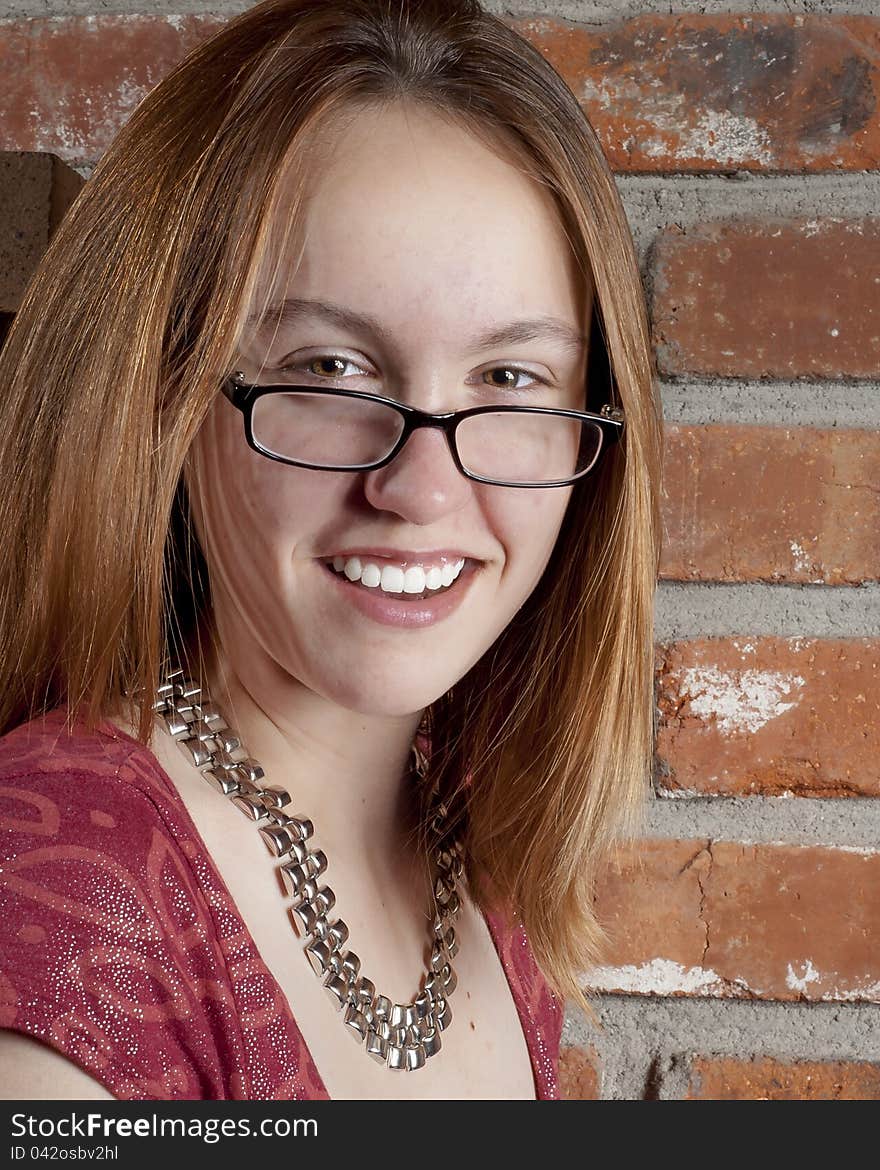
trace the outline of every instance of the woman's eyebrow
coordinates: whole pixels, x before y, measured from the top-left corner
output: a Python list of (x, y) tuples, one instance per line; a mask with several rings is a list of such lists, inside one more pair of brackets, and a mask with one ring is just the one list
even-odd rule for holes
[[(393, 342), (388, 332), (373, 316), (328, 302), (301, 298), (288, 298), (267, 310), (260, 331), (293, 325), (308, 317), (316, 317), (350, 330), (371, 333), (387, 344)], [(588, 336), (560, 318), (543, 316), (513, 322), (490, 330), (471, 340), (466, 351), (468, 354), (500, 346), (544, 339), (560, 342), (577, 356), (581, 355), (588, 346)], [(258, 314), (252, 314), (248, 319), (249, 326), (258, 324)]]

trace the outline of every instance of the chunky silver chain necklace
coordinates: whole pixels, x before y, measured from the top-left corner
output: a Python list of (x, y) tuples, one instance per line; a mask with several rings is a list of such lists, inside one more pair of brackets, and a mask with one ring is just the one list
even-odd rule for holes
[[(434, 789), (428, 797), (432, 842), (434, 915), (429, 938), (432, 953), (417, 996), (407, 1004), (391, 1003), (360, 971), (360, 957), (345, 947), (349, 932), (344, 920), (329, 918), (337, 900), (330, 886), (317, 884), (328, 865), (325, 853), (313, 846), (314, 825), (306, 816), (283, 811), (292, 799), (284, 789), (260, 784), (265, 774), (258, 762), (248, 756), (234, 730), (230, 728), (203, 690), (179, 668), (166, 672), (152, 707), (160, 722), (207, 781), (255, 824), (270, 853), (281, 860), (279, 870), (285, 890), (295, 899), (288, 910), (297, 937), (305, 941), (305, 954), (337, 1010), (347, 1031), (378, 1062), (393, 1070), (412, 1071), (421, 1068), (441, 1049), (440, 1033), (450, 1025), (452, 1016), (449, 1001), (457, 982), (451, 962), (458, 950), (453, 923), (461, 911), (457, 887), (463, 869), (461, 845), (447, 830), (448, 811)], [(413, 770), (423, 780), (426, 760), (413, 744)]]

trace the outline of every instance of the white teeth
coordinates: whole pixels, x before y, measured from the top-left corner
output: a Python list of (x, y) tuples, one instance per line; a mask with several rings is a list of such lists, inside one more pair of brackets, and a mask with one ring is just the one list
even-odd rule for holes
[(400, 593), (404, 591), (404, 571), (398, 567), (386, 565), (382, 568), (381, 572), (380, 587), (383, 592), (396, 593)]
[(420, 593), (425, 591), (426, 587), (426, 575), (424, 569), (418, 566), (414, 566), (406, 569), (404, 576), (404, 592), (411, 593)]
[(342, 573), (352, 582), (358, 581), (369, 588), (379, 587), (383, 592), (398, 594), (403, 593), (419, 594), (429, 590), (433, 591), (450, 586), (460, 573), (465, 563), (464, 557), (454, 563), (447, 563), (442, 566), (431, 566), (426, 569), (420, 565), (409, 566), (405, 571), (396, 565), (378, 565), (355, 556), (347, 558), (337, 555), (331, 560), (334, 571)]
[(369, 562), (364, 568), (361, 577), (361, 583), (367, 587), (374, 588), (380, 586), (381, 577), (381, 573), (378, 566)]

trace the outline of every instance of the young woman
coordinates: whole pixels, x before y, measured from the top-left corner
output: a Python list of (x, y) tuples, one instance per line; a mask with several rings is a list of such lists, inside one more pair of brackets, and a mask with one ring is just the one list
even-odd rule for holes
[(554, 1098), (564, 998), (590, 1010), (578, 977), (601, 956), (602, 931), (590, 904), (594, 874), (614, 839), (636, 827), (651, 772), (653, 605), (659, 547), (660, 423), (638, 267), (615, 183), (577, 100), (536, 50), (471, 0), (269, 0), (237, 18), (188, 57), (143, 101), (99, 164), (49, 246), (0, 356), (0, 504), (8, 548), (0, 570), (0, 786), (3, 833), (0, 969), (8, 986), (0, 1045), (4, 1095), (151, 1098)]

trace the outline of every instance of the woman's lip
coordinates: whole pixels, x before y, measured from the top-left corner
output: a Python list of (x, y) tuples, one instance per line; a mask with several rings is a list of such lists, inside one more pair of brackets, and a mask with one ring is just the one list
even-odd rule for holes
[(424, 598), (405, 600), (406, 594), (385, 594), (379, 587), (371, 588), (350, 582), (346, 576), (321, 561), (324, 572), (332, 578), (346, 601), (366, 616), (383, 625), (403, 627), (425, 627), (443, 620), (456, 610), (463, 601), (478, 570), (478, 565), (468, 561), (451, 586), (437, 590), (435, 595)]
[(419, 551), (382, 547), (354, 549), (332, 553), (321, 559), (332, 562), (337, 556), (346, 560), (355, 557), (376, 562), (385, 562), (403, 567), (411, 565), (441, 565), (445, 563), (456, 563), (461, 560), (472, 563), (481, 563), (477, 558), (471, 557), (467, 553), (449, 548)]

